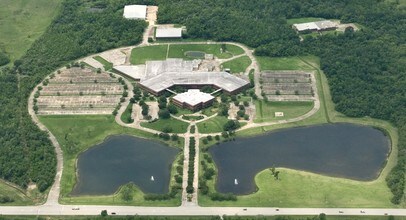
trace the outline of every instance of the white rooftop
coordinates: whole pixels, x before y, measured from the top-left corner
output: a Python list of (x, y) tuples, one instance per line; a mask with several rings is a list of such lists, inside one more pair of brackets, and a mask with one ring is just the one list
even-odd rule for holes
[(172, 98), (175, 100), (182, 103), (187, 103), (188, 105), (195, 106), (201, 103), (205, 103), (209, 101), (214, 99), (215, 97), (207, 93), (201, 92), (200, 90), (196, 89), (190, 89), (186, 92), (178, 94)]
[(182, 36), (182, 28), (157, 28), (156, 31), (156, 38), (181, 38)]
[(145, 5), (126, 5), (124, 8), (124, 12), (123, 16), (127, 19), (146, 19), (147, 10), (147, 6)]
[(118, 66), (114, 66), (113, 69), (125, 75), (137, 80), (144, 79), (145, 77), (145, 65), (135, 65), (137, 66), (131, 65), (120, 65)]
[(300, 31), (313, 30), (321, 30), (330, 28), (334, 27), (338, 27), (336, 23), (329, 20), (322, 20), (324, 21), (310, 22), (306, 23), (294, 24), (293, 25), (300, 33)]
[(140, 82), (140, 84), (148, 88), (157, 93), (176, 85), (202, 85), (200, 86), (209, 85), (213, 85), (226, 91), (231, 93), (240, 88), (245, 86), (250, 83), (238, 77), (230, 74), (226, 72), (201, 72), (195, 71), (193, 72), (166, 72), (147, 79)]

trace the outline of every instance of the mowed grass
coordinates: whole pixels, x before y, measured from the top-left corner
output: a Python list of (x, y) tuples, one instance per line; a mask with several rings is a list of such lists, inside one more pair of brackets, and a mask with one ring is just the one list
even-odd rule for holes
[(94, 59), (103, 65), (105, 70), (108, 71), (112, 70), (113, 66), (113, 64), (109, 62), (100, 56), (96, 56), (92, 58)]
[(44, 194), (42, 198), (43, 199), (37, 198), (33, 198), (32, 196), (28, 196), (26, 190), (15, 188), (7, 184), (1, 180), (0, 181), (0, 197), (6, 197), (6, 196), (12, 199), (13, 201), (14, 202), (6, 203), (0, 203), (0, 205), (5, 206), (32, 205), (41, 203), (45, 201), (44, 198)]
[(197, 124), (197, 126), (199, 133), (205, 133), (203, 134), (212, 133), (222, 132), (224, 127), (224, 123), (225, 125), (228, 120), (227, 117), (221, 116), (216, 116), (214, 117), (204, 121)]
[(302, 18), (297, 18), (287, 19), (287, 23), (291, 25), (295, 24), (304, 23), (319, 21), (324, 20), (327, 20), (323, 18), (309, 17), (304, 17)]
[(163, 132), (168, 129), (172, 131), (168, 132), (169, 133), (186, 133), (187, 129), (187, 128), (189, 124), (183, 121), (178, 120), (174, 118), (171, 118), (167, 119), (160, 119), (154, 122), (143, 122), (142, 121), (141, 126)]
[[(308, 112), (313, 108), (314, 104), (312, 101), (294, 102), (287, 101), (275, 102), (265, 102), (261, 100), (255, 101), (256, 111), (256, 117), (254, 122), (258, 123), (270, 121), (283, 120), (294, 118), (303, 115)], [(281, 117), (275, 117), (275, 112), (283, 112), (285, 116)]]
[[(83, 204), (91, 204), (95, 203), (104, 204), (108, 203), (106, 198), (111, 196), (103, 197), (99, 196), (85, 197), (71, 197), (69, 194), (72, 190), (76, 182), (76, 168), (75, 166), (77, 157), (80, 153), (93, 146), (104, 141), (108, 136), (113, 135), (125, 134), (155, 140), (159, 140), (157, 137), (150, 133), (131, 128), (122, 127), (116, 123), (113, 115), (96, 115), (92, 116), (84, 115), (67, 115), (65, 116), (39, 116), (40, 121), (54, 134), (63, 149), (64, 155), (64, 169), (61, 182), (61, 195), (60, 202), (65, 203), (74, 204), (76, 202)], [(168, 141), (167, 144), (178, 147), (183, 147), (184, 139), (180, 138), (179, 142)], [(133, 202), (139, 205), (143, 204), (147, 205), (150, 204), (142, 199)], [(177, 205), (171, 200), (161, 203), (161, 205)], [(111, 204), (128, 204), (126, 203), (118, 203), (120, 200), (113, 200), (116, 202)]]
[(268, 57), (259, 57), (261, 56), (257, 57), (256, 58), (260, 66), (261, 71), (268, 70), (312, 70), (315, 69), (304, 62), (298, 57), (284, 57), (280, 58)]
[(222, 65), (224, 69), (229, 68), (230, 69), (232, 73), (238, 73), (245, 72), (245, 71), (252, 62), (252, 60), (247, 56), (243, 56), (223, 63), (220, 65)]
[(60, 4), (62, 0), (1, 0), (0, 3), (0, 50), (4, 49), (10, 57), (12, 62), (22, 56), (36, 39), (42, 35), (42, 34), (50, 24), (53, 19), (59, 12)]
[(167, 53), (168, 45), (152, 45), (154, 46), (138, 47), (133, 49), (131, 53), (130, 62), (134, 65), (145, 64), (146, 61), (153, 60), (165, 60), (167, 57)]
[(186, 56), (184, 52), (191, 51), (196, 51), (203, 52), (207, 54), (212, 54), (217, 57), (221, 59), (231, 58), (233, 56), (241, 54), (244, 52), (243, 49), (237, 46), (229, 44), (226, 44), (226, 52), (221, 53), (221, 44), (172, 44), (171, 46), (170, 44), (168, 56), (170, 58), (180, 58), (188, 60), (193, 59), (191, 58)]
[(281, 168), (277, 168), (280, 173), (280, 180), (275, 180), (270, 171), (265, 169), (254, 178), (259, 189), (256, 193), (248, 195), (239, 196), (237, 201), (216, 202), (210, 201), (208, 197), (201, 195), (199, 201), (201, 205), (220, 206), (258, 206), (281, 207), (377, 207), (384, 208), (395, 207), (390, 201), (391, 197), (391, 193), (387, 187), (381, 187), (386, 184), (384, 180), (369, 182), (362, 182), (345, 179), (329, 177), (311, 173)]

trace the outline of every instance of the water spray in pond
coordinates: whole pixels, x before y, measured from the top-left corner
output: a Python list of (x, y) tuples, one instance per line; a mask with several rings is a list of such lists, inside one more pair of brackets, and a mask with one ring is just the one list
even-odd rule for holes
[(154, 177), (152, 175), (151, 177), (151, 181), (154, 181)]
[(238, 185), (238, 180), (236, 178), (234, 181), (235, 186), (236, 185)]

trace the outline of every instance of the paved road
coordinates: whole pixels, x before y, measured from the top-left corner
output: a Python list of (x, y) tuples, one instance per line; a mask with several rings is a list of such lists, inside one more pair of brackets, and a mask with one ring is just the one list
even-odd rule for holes
[[(171, 215), (182, 216), (192, 216), (235, 215), (244, 215), (248, 216), (265, 215), (317, 215), (321, 213), (324, 213), (328, 215), (357, 215), (364, 216), (368, 215), (379, 216), (389, 215), (398, 216), (406, 216), (406, 209), (368, 209), (350, 208), (346, 209), (334, 208), (279, 208), (278, 212), (276, 208), (253, 208), (249, 207), (245, 209), (244, 207), (201, 207), (197, 206), (177, 207), (143, 207), (121, 206), (84, 206), (62, 205), (45, 205), (41, 206), (17, 207), (0, 207), (0, 215), (100, 215), (101, 210), (107, 210), (110, 215), (113, 211), (118, 215), (130, 215), (167, 216)], [(75, 208), (79, 208), (79, 210), (71, 210)]]

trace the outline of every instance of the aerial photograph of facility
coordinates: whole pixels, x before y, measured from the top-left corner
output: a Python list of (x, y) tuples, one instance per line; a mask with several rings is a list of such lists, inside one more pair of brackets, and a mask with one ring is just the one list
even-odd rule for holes
[(405, 68), (406, 4), (403, 0), (322, 1), (276, 0), (240, 1), (218, 0), (214, 1), (58, 0), (0, 0), (0, 172), (0, 219), (90, 219), (263, 220), (321, 220), (406, 219), (406, 72)]

